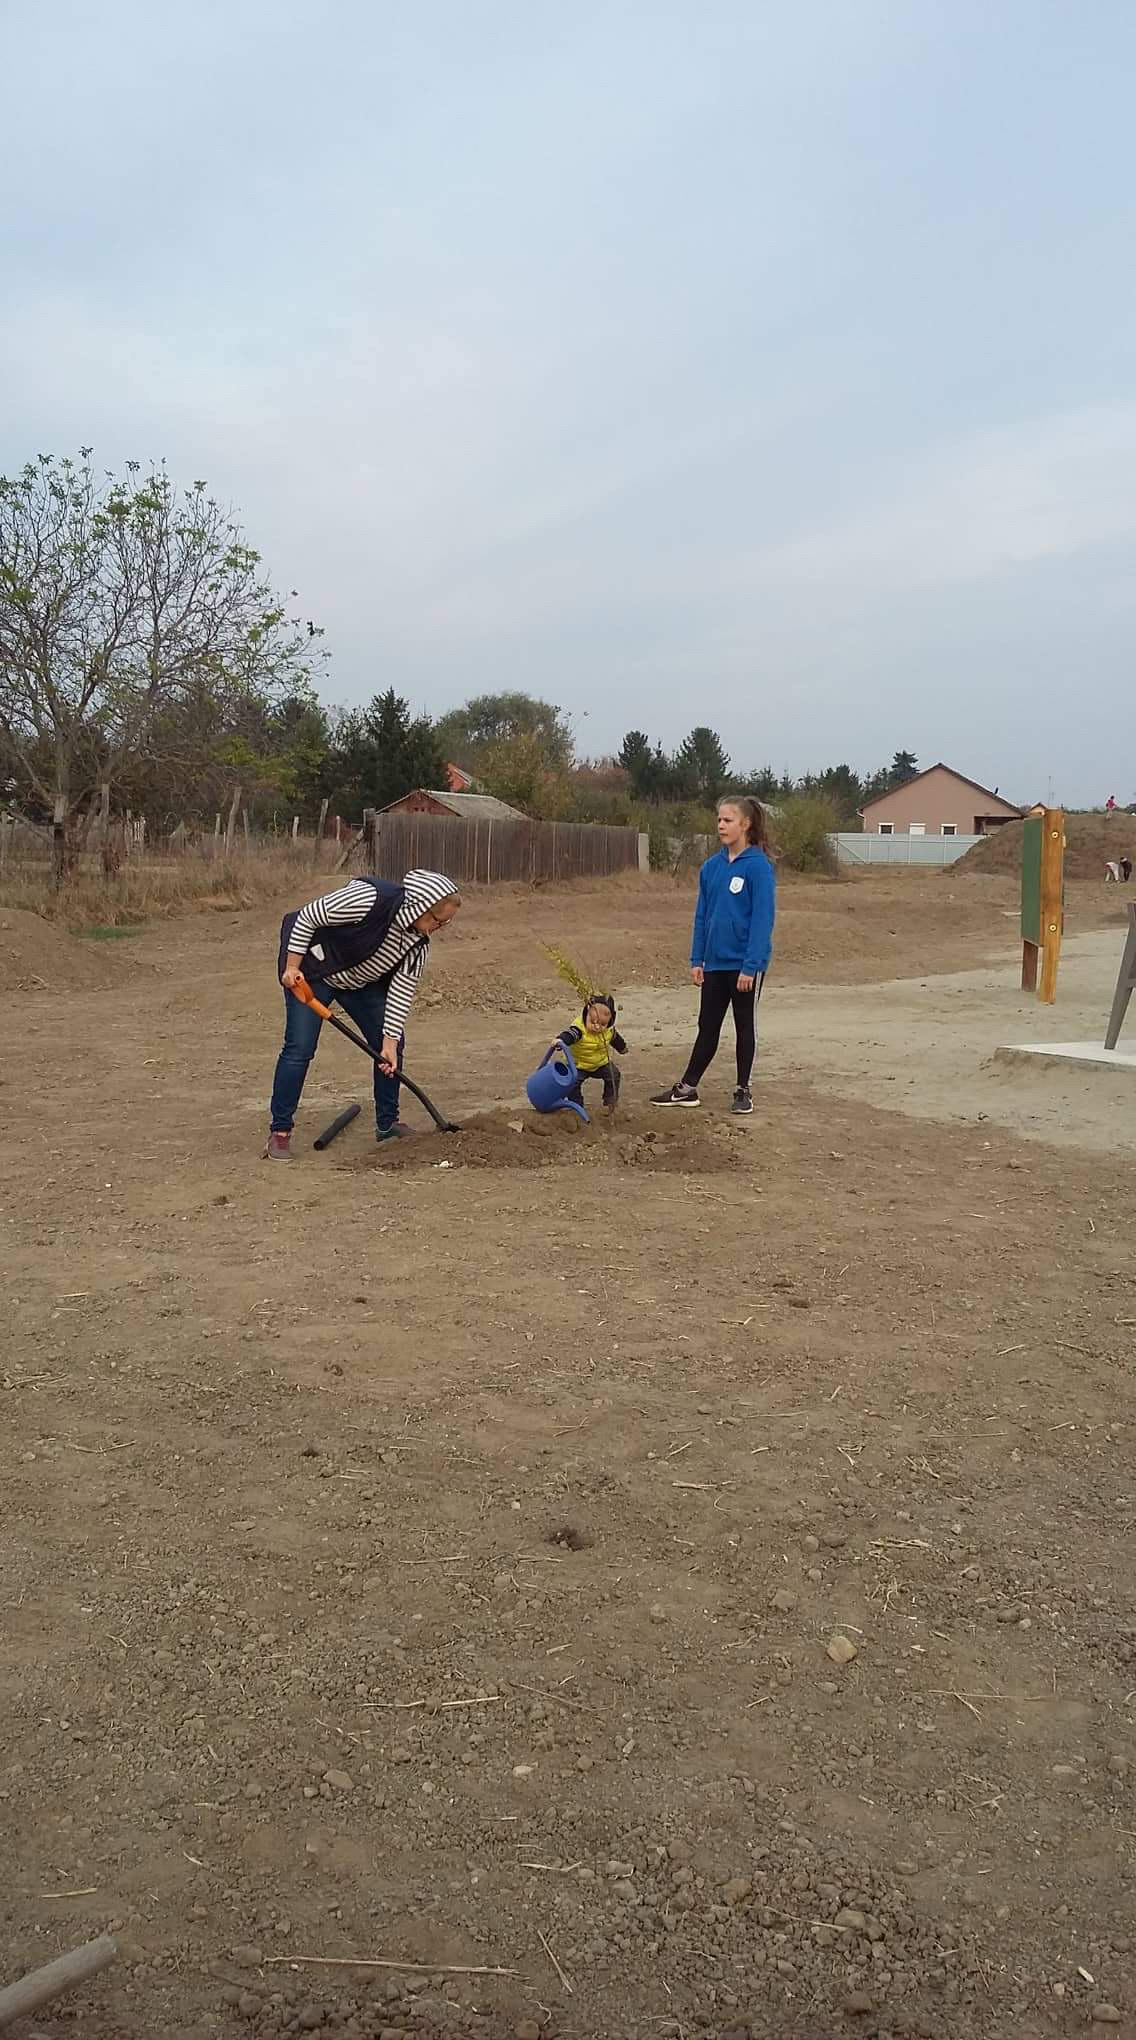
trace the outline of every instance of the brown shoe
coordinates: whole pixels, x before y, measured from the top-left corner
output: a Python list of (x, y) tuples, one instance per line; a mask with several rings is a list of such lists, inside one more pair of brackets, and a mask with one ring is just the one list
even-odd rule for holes
[(264, 1152), (264, 1158), (269, 1159), (289, 1160), (293, 1158), (291, 1151), (291, 1131), (270, 1132)]

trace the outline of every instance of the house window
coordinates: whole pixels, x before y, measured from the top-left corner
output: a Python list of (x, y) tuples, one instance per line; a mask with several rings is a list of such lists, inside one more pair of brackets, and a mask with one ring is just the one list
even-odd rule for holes
[(881, 822), (879, 825), (878, 833), (885, 836), (890, 836), (894, 834), (894, 824), (890, 822)]
[(945, 837), (955, 837), (958, 832), (956, 823), (942, 823), (941, 833)]
[(923, 837), (926, 833), (926, 826), (921, 822), (912, 822), (909, 826), (909, 834), (913, 836)]

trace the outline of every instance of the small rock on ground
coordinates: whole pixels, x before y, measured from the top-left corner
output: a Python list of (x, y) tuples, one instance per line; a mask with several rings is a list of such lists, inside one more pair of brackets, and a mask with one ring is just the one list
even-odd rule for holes
[(841, 2010), (845, 2015), (857, 2016), (871, 2013), (874, 2009), (874, 2002), (870, 1994), (864, 1991), (852, 1991), (844, 1997), (841, 2003)]

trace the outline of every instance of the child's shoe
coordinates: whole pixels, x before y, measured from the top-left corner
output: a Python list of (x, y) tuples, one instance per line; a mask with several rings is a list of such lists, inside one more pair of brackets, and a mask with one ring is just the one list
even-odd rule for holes
[(273, 1160), (291, 1160), (291, 1131), (274, 1131), (269, 1134), (263, 1158)]
[(752, 1115), (754, 1108), (751, 1094), (748, 1086), (740, 1086), (734, 1089), (732, 1105), (732, 1113), (738, 1116)]

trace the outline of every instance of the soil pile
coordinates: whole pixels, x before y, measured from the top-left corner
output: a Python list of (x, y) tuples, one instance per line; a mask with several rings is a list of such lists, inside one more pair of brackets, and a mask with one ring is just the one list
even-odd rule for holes
[(586, 1124), (568, 1110), (542, 1115), (521, 1111), (487, 1114), (470, 1119), (453, 1135), (419, 1135), (383, 1144), (352, 1167), (370, 1169), (536, 1169), (552, 1167), (580, 1167), (618, 1171), (633, 1169), (675, 1173), (714, 1174), (729, 1168), (737, 1140), (745, 1140), (748, 1126), (734, 1123), (692, 1125), (685, 1115), (622, 1111), (613, 1122), (600, 1115)]
[(0, 978), (9, 991), (67, 991), (95, 989), (111, 985), (121, 977), (121, 968), (115, 969), (115, 959), (96, 946), (75, 937), (30, 912), (8, 907), (0, 909)]
[[(1067, 814), (1065, 872), (1068, 878), (1104, 881), (1107, 861), (1118, 859), (1126, 853), (1136, 858), (1136, 817), (1123, 813), (1108, 817), (1102, 814)], [(952, 868), (954, 874), (965, 876), (997, 874), (1017, 875), (1021, 869), (1024, 823), (1010, 822), (971, 848)]]

